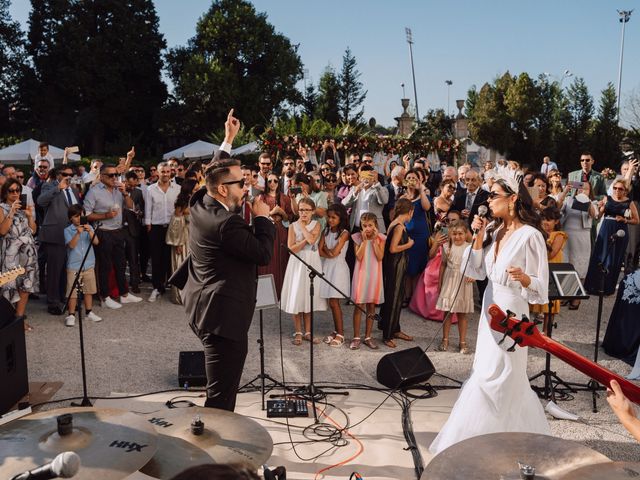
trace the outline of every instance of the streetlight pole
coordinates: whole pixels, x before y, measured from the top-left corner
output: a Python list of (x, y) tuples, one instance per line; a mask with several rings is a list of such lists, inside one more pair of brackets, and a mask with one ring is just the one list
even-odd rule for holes
[(420, 120), (418, 109), (417, 91), (415, 77), (414, 65), (412, 49), (413, 40), (412, 39), (412, 33), (411, 28), (405, 27), (406, 39), (409, 45), (410, 53), (410, 57), (412, 73), (414, 93), (414, 97), (416, 113), (416, 121), (418, 124)]
[(624, 10), (622, 11), (618, 10), (619, 17), (619, 21), (622, 25), (620, 56), (619, 63), (618, 80), (617, 103), (617, 119), (619, 123), (620, 111), (621, 89), (622, 70), (623, 64), (624, 41), (625, 33), (625, 24), (629, 21), (631, 14), (633, 10), (626, 11)]
[(447, 85), (447, 116), (450, 116), (450, 88), (453, 82), (450, 80), (445, 80), (445, 84)]

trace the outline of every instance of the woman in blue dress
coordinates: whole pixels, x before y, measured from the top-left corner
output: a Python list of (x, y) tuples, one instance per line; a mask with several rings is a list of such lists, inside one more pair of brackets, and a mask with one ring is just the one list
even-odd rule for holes
[[(602, 271), (600, 265), (602, 265), (606, 271), (603, 283), (604, 295), (612, 295), (615, 291), (628, 243), (628, 224), (639, 224), (638, 211), (634, 203), (629, 199), (627, 186), (621, 178), (612, 183), (612, 196), (607, 196), (605, 201), (599, 209), (604, 216), (591, 256), (585, 283), (585, 290), (590, 294), (599, 294)], [(624, 232), (624, 237), (617, 237), (616, 233), (620, 230)]]
[(427, 213), (431, 208), (431, 203), (427, 195), (427, 189), (420, 181), (420, 177), (418, 173), (415, 169), (410, 169), (405, 176), (406, 189), (405, 194), (400, 198), (406, 198), (412, 202), (413, 206), (413, 214), (412, 218), (406, 225), (406, 230), (409, 236), (414, 242), (413, 246), (408, 250), (408, 262), (406, 274), (405, 301), (402, 306), (407, 306), (411, 298), (419, 275), (425, 269), (428, 259), (428, 239), (430, 235), (430, 231), (427, 217)]

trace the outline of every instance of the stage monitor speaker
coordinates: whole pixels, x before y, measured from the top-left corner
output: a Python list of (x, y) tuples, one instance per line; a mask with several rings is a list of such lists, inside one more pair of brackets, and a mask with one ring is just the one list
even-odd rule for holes
[(186, 386), (190, 387), (201, 386), (206, 386), (207, 381), (206, 378), (204, 352), (202, 351), (181, 351), (179, 355), (178, 377), (179, 383), (179, 387), (183, 388)]
[(377, 366), (377, 378), (378, 382), (387, 387), (392, 389), (408, 387), (428, 380), (435, 372), (434, 366), (424, 351), (419, 346), (385, 355), (380, 360)]
[(24, 320), (12, 322), (0, 329), (0, 415), (7, 413), (20, 399), (29, 393), (29, 389), (26, 350), (24, 326)]

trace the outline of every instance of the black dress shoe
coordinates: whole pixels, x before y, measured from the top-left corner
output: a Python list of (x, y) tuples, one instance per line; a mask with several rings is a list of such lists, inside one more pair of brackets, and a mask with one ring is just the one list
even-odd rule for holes
[(63, 313), (63, 311), (61, 307), (57, 305), (49, 305), (47, 308), (48, 313), (54, 315), (62, 315)]

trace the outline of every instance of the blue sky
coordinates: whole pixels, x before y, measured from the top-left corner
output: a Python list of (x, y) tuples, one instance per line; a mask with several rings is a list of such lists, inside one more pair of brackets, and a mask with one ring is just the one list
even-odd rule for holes
[[(455, 111), (455, 98), (465, 98), (469, 87), (474, 84), (479, 86), (507, 70), (516, 73), (525, 71), (535, 76), (545, 71), (559, 79), (567, 68), (576, 76), (583, 77), (596, 99), (609, 81), (617, 84), (621, 26), (616, 10), (636, 9), (626, 27), (622, 98), (634, 88), (640, 89), (640, 2), (636, 0), (456, 0), (397, 0), (393, 2), (378, 0), (253, 0), (256, 10), (266, 13), (271, 24), (295, 44), (300, 44), (299, 52), (311, 79), (316, 83), (327, 63), (339, 70), (345, 48), (349, 46), (356, 57), (368, 95), (365, 104), (365, 118), (373, 116), (383, 125), (395, 124), (393, 118), (401, 113), (402, 82), (414, 105), (408, 47), (405, 38), (405, 27), (412, 28), (419, 111), (423, 116), (429, 108), (447, 108), (447, 87), (444, 80), (452, 80), (450, 109)], [(161, 29), (170, 47), (184, 44), (194, 34), (196, 21), (210, 7), (210, 0), (155, 0)], [(25, 26), (30, 8), (30, 0), (13, 0), (11, 11), (13, 17)], [(564, 87), (573, 79), (564, 80)]]

